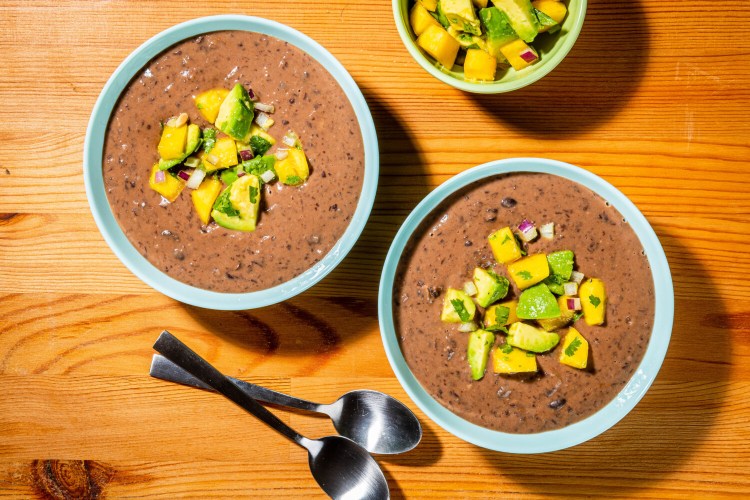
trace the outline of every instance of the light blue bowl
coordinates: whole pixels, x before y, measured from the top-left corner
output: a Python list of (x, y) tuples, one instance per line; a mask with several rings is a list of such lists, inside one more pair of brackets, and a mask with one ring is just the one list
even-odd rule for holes
[[(666, 257), (657, 236), (643, 215), (627, 197), (606, 181), (583, 169), (558, 161), (533, 158), (516, 158), (490, 162), (470, 169), (448, 180), (429, 194), (411, 213), (398, 232), (387, 255), (381, 278), (378, 305), (381, 335), (390, 364), (403, 387), (420, 409), (445, 430), (473, 444), (496, 451), (524, 454), (550, 452), (567, 448), (589, 440), (610, 428), (632, 410), (654, 381), (666, 354), (673, 324), (674, 302), (672, 280)], [(531, 434), (515, 434), (496, 431), (473, 424), (449, 411), (428, 394), (411, 372), (401, 352), (393, 319), (392, 296), (395, 273), (404, 248), (418, 226), (441, 202), (453, 193), (475, 181), (496, 175), (515, 172), (539, 172), (557, 175), (574, 181), (588, 188), (609, 202), (626, 218), (638, 237), (646, 253), (652, 272), (655, 291), (655, 312), (654, 325), (645, 355), (632, 378), (612, 401), (590, 417), (561, 429)]]
[[(279, 23), (261, 18), (236, 15), (223, 15), (196, 19), (177, 25), (158, 34), (140, 46), (123, 61), (105, 85), (94, 107), (85, 138), (84, 151), (84, 178), (87, 196), (94, 219), (106, 242), (125, 266), (146, 283), (167, 296), (188, 304), (217, 310), (238, 310), (262, 307), (283, 301), (305, 291), (319, 281), (341, 262), (356, 242), (367, 221), (376, 193), (379, 168), (378, 144), (374, 124), (367, 104), (357, 85), (341, 64), (324, 48), (306, 35)], [(340, 239), (320, 262), (292, 280), (268, 289), (247, 293), (220, 293), (193, 287), (169, 277), (146, 260), (127, 239), (113, 215), (105, 192), (102, 170), (102, 159), (105, 134), (111, 113), (121, 93), (136, 74), (152, 59), (169, 47), (185, 39), (205, 33), (224, 30), (240, 30), (266, 34), (288, 42), (307, 53), (325, 67), (336, 80), (350, 101), (360, 126), (364, 145), (365, 171), (359, 202), (348, 227)]]

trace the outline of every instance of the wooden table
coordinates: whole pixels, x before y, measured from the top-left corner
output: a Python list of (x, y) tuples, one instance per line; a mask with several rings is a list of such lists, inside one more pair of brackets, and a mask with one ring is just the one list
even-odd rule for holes
[[(583, 32), (568, 58), (542, 82), (507, 95), (477, 97), (444, 86), (421, 69), (404, 50), (393, 23), (390, 2), (314, 1), (117, 1), (113, 2), (2, 0), (0, 10), (0, 497), (279, 498), (324, 497), (308, 473), (306, 454), (229, 403), (210, 394), (153, 380), (147, 376), (154, 340), (165, 326), (228, 373), (315, 400), (330, 401), (348, 389), (365, 387), (387, 391), (417, 409), (396, 381), (382, 349), (376, 314), (378, 278), (389, 243), (406, 215), (431, 189), (460, 171), (495, 158), (542, 156), (574, 163), (598, 174), (626, 193), (652, 223), (667, 253), (675, 284), (676, 318), (670, 350), (655, 384), (634, 411), (614, 428), (588, 443), (554, 454), (518, 456), (486, 451), (449, 435), (418, 411), (426, 432), (419, 448), (403, 456), (379, 458), (395, 498), (462, 498), (566, 496), (677, 497), (750, 496), (750, 85), (750, 3), (740, 2), (721, 8), (706, 0), (591, 2)], [(374, 116), (382, 152), (379, 190), (373, 213), (360, 241), (342, 265), (313, 290), (285, 304), (246, 312), (215, 312), (182, 305), (155, 292), (131, 274), (104, 243), (89, 212), (82, 179), (82, 149), (87, 120), (104, 82), (127, 54), (155, 33), (186, 19), (221, 13), (243, 13), (276, 19), (313, 37), (340, 59), (362, 89)], [(328, 420), (279, 410), (275, 413), (304, 433), (319, 437), (334, 432)]]

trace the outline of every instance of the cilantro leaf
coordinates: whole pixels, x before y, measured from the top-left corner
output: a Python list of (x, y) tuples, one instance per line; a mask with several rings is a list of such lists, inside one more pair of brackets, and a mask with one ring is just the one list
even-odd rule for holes
[(303, 182), (301, 177), (300, 177), (296, 175), (291, 175), (286, 178), (286, 182), (285, 183), (289, 185), (295, 185), (300, 184)]
[(454, 309), (462, 322), (467, 322), (471, 320), (471, 316), (464, 305), (463, 301), (460, 299), (452, 299), (451, 303)]
[(267, 151), (271, 148), (272, 144), (264, 138), (258, 135), (250, 136), (249, 144), (253, 152), (254, 156), (261, 156), (265, 155)]
[(254, 186), (249, 186), (249, 195), (250, 203), (255, 204), (258, 200), (259, 189)]
[(593, 295), (590, 295), (588, 298), (590, 303), (596, 308), (597, 307), (598, 307), (601, 302), (601, 300), (597, 297)]
[(208, 128), (203, 129), (203, 144), (204, 152), (208, 153), (212, 150), (215, 145), (216, 141), (216, 136), (217, 132), (216, 129)]
[(501, 350), (502, 353), (507, 354), (511, 353), (513, 351), (513, 347), (507, 343), (502, 345)]
[(511, 241), (511, 237), (510, 236), (506, 234), (504, 239), (503, 239), (501, 243), (503, 246), (506, 242)]
[(272, 154), (267, 156), (256, 156), (250, 160), (245, 161), (241, 164), (241, 168), (248, 174), (259, 176), (269, 170), (273, 171), (275, 175), (274, 167), (276, 159)]
[(214, 209), (231, 217), (239, 216), (240, 212), (233, 207), (229, 198), (230, 194), (230, 190), (226, 189), (217, 199), (213, 207)]
[(529, 271), (525, 270), (516, 273), (516, 275), (521, 277), (522, 279), (527, 281), (532, 279), (532, 275)]
[(566, 356), (571, 357), (573, 356), (582, 344), (581, 339), (577, 337), (575, 338), (574, 338), (572, 342), (566, 347), (564, 352)]
[(583, 314), (580, 310), (573, 315), (573, 316), (571, 320), (573, 323), (579, 319), (583, 316)]

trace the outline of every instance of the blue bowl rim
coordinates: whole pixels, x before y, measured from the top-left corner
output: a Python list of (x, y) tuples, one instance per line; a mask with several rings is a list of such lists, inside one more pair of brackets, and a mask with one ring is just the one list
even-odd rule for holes
[[(439, 81), (463, 91), (479, 94), (496, 94), (514, 91), (530, 85), (538, 81), (555, 69), (567, 56), (575, 44), (583, 27), (587, 11), (588, 0), (577, 0), (576, 11), (579, 20), (566, 35), (571, 40), (562, 49), (555, 53), (553, 61), (536, 69), (534, 64), (522, 71), (528, 71), (526, 75), (508, 81), (480, 82), (466, 81), (458, 78), (449, 72), (443, 71), (436, 66), (417, 46), (408, 25), (408, 6), (409, 0), (392, 0), (392, 10), (398, 33), (405, 47), (414, 60), (426, 71)], [(402, 16), (402, 5), (406, 10), (406, 17)], [(564, 30), (568, 19), (565, 19), (563, 24)]]
[[(468, 442), (491, 450), (520, 454), (543, 453), (561, 450), (587, 441), (606, 431), (627, 415), (643, 397), (655, 379), (666, 355), (673, 325), (674, 305), (673, 285), (668, 263), (659, 239), (646, 219), (634, 204), (615, 187), (600, 177), (584, 169), (559, 161), (537, 158), (511, 158), (493, 161), (469, 169), (453, 177), (434, 190), (422, 200), (406, 219), (393, 241), (386, 258), (380, 282), (378, 301), (379, 321), (382, 339), (389, 362), (403, 388), (419, 408), (445, 430)], [(449, 411), (429, 395), (410, 371), (400, 349), (393, 318), (392, 295), (395, 272), (406, 244), (417, 227), (446, 197), (475, 181), (499, 174), (519, 172), (539, 172), (561, 176), (587, 187), (609, 202), (627, 219), (643, 246), (652, 271), (655, 289), (655, 312), (654, 325), (644, 358), (627, 384), (611, 402), (591, 416), (564, 428), (534, 434), (514, 434), (491, 430), (472, 423)]]
[[(358, 86), (343, 66), (333, 55), (307, 35), (275, 21), (245, 15), (218, 15), (189, 20), (167, 29), (149, 39), (132, 52), (118, 67), (106, 83), (95, 104), (89, 121), (84, 143), (83, 174), (87, 197), (92, 214), (105, 241), (124, 265), (139, 278), (157, 291), (186, 304), (218, 310), (238, 310), (262, 307), (283, 301), (306, 290), (318, 282), (340, 263), (357, 241), (367, 221), (374, 202), (379, 172), (379, 157), (377, 137), (372, 117), (367, 104)], [(146, 64), (165, 49), (185, 39), (207, 33), (226, 30), (238, 30), (261, 33), (286, 41), (313, 57), (335, 78), (352, 105), (362, 133), (365, 155), (365, 170), (359, 202), (350, 222), (341, 238), (320, 261), (300, 275), (286, 282), (268, 289), (244, 293), (225, 293), (211, 291), (191, 286), (169, 277), (146, 260), (127, 239), (115, 218), (108, 203), (103, 183), (102, 162), (104, 138), (109, 120), (115, 105), (126, 86)]]

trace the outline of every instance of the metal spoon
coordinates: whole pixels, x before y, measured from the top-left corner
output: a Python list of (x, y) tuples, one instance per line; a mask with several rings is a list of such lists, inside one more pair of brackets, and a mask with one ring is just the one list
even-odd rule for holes
[[(357, 390), (346, 393), (332, 404), (318, 404), (281, 393), (244, 381), (228, 377), (234, 383), (251, 396), (260, 401), (328, 415), (332, 419), (334, 426), (338, 433), (356, 442), (372, 453), (383, 454), (396, 454), (408, 451), (417, 446), (421, 439), (422, 431), (419, 421), (409, 408), (394, 398), (383, 393), (369, 390)], [(208, 390), (212, 389), (164, 357), (154, 354), (149, 375), (156, 378)]]
[(349, 439), (339, 436), (331, 436), (318, 439), (309, 439), (299, 434), (284, 423), (254, 399), (166, 330), (159, 337), (154, 345), (154, 349), (201, 381), (249, 412), (278, 432), (308, 451), (309, 465), (313, 476), (323, 490), (334, 499), (389, 499), (389, 489), (384, 475), (377, 463), (365, 449)]

